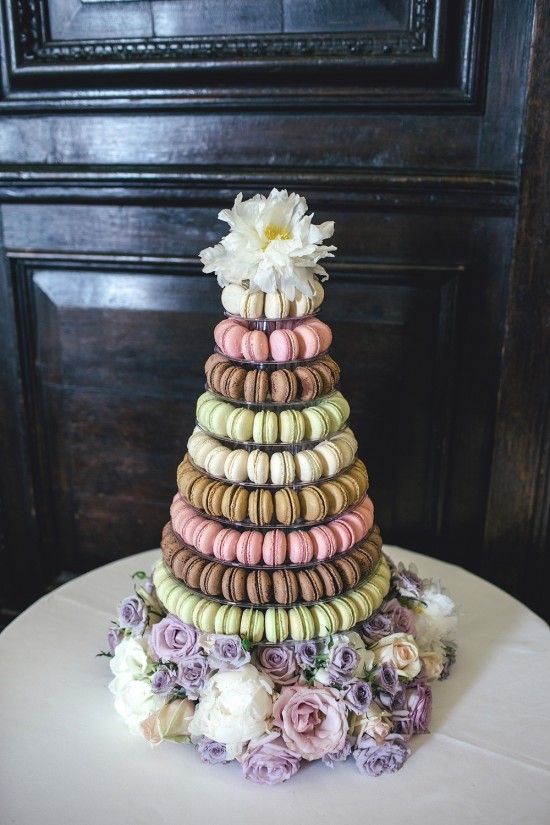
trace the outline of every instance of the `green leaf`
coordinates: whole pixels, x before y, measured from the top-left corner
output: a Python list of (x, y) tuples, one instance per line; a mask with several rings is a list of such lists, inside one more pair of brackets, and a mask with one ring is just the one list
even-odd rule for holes
[(98, 657), (102, 657), (113, 658), (113, 654), (111, 652), (101, 651), (100, 652), (96, 654), (96, 658)]
[(252, 647), (252, 643), (251, 639), (246, 636), (242, 638), (242, 646), (245, 651), (250, 651)]
[(146, 572), (142, 571), (136, 571), (132, 576), (132, 578), (136, 578), (141, 580), (149, 578)]

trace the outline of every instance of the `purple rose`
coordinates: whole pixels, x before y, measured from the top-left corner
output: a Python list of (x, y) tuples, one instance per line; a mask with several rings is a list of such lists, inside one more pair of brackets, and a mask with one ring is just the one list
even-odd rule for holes
[(382, 638), (392, 633), (392, 623), (390, 617), (379, 611), (371, 616), (369, 619), (360, 626), (360, 634), (367, 645), (374, 644)]
[(146, 607), (142, 600), (136, 595), (125, 598), (122, 602), (119, 609), (119, 623), (121, 628), (131, 629), (133, 635), (138, 635), (142, 633), (147, 622), (148, 616), (148, 612)]
[(430, 686), (423, 681), (411, 688), (407, 687), (399, 701), (394, 707), (392, 716), (396, 731), (408, 738), (413, 735), (427, 732), (431, 717), (432, 703), (432, 692)]
[(176, 616), (169, 615), (153, 626), (151, 634), (150, 645), (155, 656), (161, 661), (177, 663), (182, 660), (197, 653), (200, 649), (197, 630), (194, 626), (183, 623)]
[(422, 581), (417, 574), (413, 564), (408, 570), (401, 561), (392, 575), (392, 580), (395, 587), (402, 596), (415, 599), (419, 599), (424, 589)]
[(368, 682), (354, 678), (350, 683), (344, 695), (344, 701), (347, 707), (352, 711), (358, 714), (364, 714), (372, 701), (372, 690)]
[(115, 626), (111, 626), (108, 630), (107, 637), (107, 642), (108, 648), (111, 654), (113, 654), (117, 646), (124, 636), (124, 632), (120, 628)]
[(306, 641), (297, 645), (295, 649), (296, 660), (301, 668), (305, 670), (311, 670), (315, 669), (316, 665), (317, 647), (314, 641)]
[(405, 607), (396, 599), (391, 599), (383, 608), (383, 614), (390, 617), (392, 625), (392, 632), (396, 633), (401, 632), (414, 635), (415, 631), (415, 624), (413, 612)]
[(196, 748), (202, 762), (209, 765), (225, 763), (227, 759), (226, 745), (222, 743), (214, 741), (206, 737), (202, 737), (197, 743)]
[(337, 752), (326, 754), (322, 757), (322, 761), (325, 766), (333, 769), (335, 764), (346, 760), (351, 753), (352, 747), (350, 739), (346, 739), (344, 746)]
[(166, 695), (172, 690), (176, 682), (176, 674), (168, 668), (162, 665), (153, 675), (151, 681), (151, 689), (153, 693), (160, 695)]
[(298, 771), (300, 764), (300, 757), (288, 749), (283, 740), (277, 733), (273, 732), (263, 737), (259, 740), (254, 748), (247, 754), (242, 763), (244, 777), (258, 784), (273, 785), (288, 780)]
[(177, 684), (184, 688), (189, 699), (197, 699), (200, 691), (203, 687), (210, 670), (207, 659), (202, 654), (198, 653), (178, 661)]
[(241, 639), (238, 635), (218, 635), (213, 638), (213, 644), (208, 656), (209, 664), (212, 669), (221, 669), (225, 670), (239, 667), (250, 662), (250, 653), (244, 649)]
[(257, 654), (257, 665), (260, 670), (270, 676), (275, 683), (282, 686), (294, 684), (298, 679), (299, 675), (296, 657), (294, 651), (291, 646), (277, 645), (261, 647)]
[(375, 677), (382, 691), (393, 696), (397, 693), (400, 687), (399, 677), (395, 665), (391, 662), (383, 662), (381, 666), (376, 670)]
[(394, 773), (401, 768), (411, 752), (403, 736), (397, 733), (390, 733), (380, 745), (372, 738), (368, 736), (363, 736), (353, 754), (358, 769), (363, 775), (374, 776), (379, 776), (385, 773)]
[(327, 670), (331, 676), (334, 682), (342, 682), (349, 681), (359, 664), (359, 656), (354, 647), (343, 642), (340, 642), (333, 648), (330, 662), (327, 667)]

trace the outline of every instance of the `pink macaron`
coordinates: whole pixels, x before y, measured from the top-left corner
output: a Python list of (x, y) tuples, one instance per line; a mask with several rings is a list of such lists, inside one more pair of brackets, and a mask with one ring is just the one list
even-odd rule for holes
[(193, 539), (195, 532), (202, 524), (206, 520), (203, 516), (196, 514), (186, 522), (180, 535), (184, 542), (188, 545), (194, 546), (193, 543)]
[(223, 528), (217, 535), (213, 544), (213, 555), (217, 558), (224, 561), (234, 561), (236, 558), (237, 546), (240, 535), (238, 531), (230, 528)]
[(269, 346), (272, 359), (277, 362), (286, 362), (294, 360), (298, 358), (300, 345), (299, 340), (294, 330), (286, 329), (277, 329), (270, 334), (269, 341)]
[(310, 529), (309, 534), (313, 542), (314, 548), (314, 557), (321, 560), (332, 557), (337, 551), (337, 546), (335, 536), (327, 526), (323, 525), (319, 525)]
[(170, 512), (172, 527), (175, 533), (181, 537), (186, 524), (192, 516), (196, 515), (196, 512), (192, 509), (178, 492), (174, 497), (170, 508)]
[(219, 346), (223, 353), (232, 358), (240, 358), (242, 351), (242, 341), (247, 332), (243, 327), (235, 323), (225, 329), (220, 337), (221, 342)]
[(353, 534), (354, 543), (359, 542), (365, 534), (365, 526), (363, 518), (361, 515), (354, 511), (350, 511), (340, 517), (339, 521), (349, 526)]
[(237, 560), (243, 564), (248, 565), (256, 565), (260, 563), (262, 556), (262, 551), (263, 535), (259, 531), (247, 530), (241, 534), (237, 544), (236, 555)]
[(263, 560), (265, 564), (271, 566), (283, 564), (286, 558), (287, 548), (287, 541), (286, 534), (281, 530), (266, 531), (264, 536), (262, 550)]
[(336, 552), (339, 553), (344, 552), (352, 547), (354, 543), (353, 531), (349, 525), (341, 521), (341, 519), (336, 519), (328, 524), (327, 526), (333, 534), (336, 544)]
[(295, 564), (305, 564), (312, 560), (314, 551), (313, 542), (308, 532), (301, 530), (297, 530), (287, 534), (287, 549), (289, 560)]
[(241, 350), (243, 358), (254, 362), (263, 362), (267, 360), (269, 356), (269, 344), (267, 335), (263, 332), (259, 330), (252, 330), (244, 333), (241, 342)]
[(204, 519), (202, 524), (198, 525), (193, 534), (193, 546), (201, 553), (205, 555), (213, 555), (213, 547), (215, 538), (222, 529), (222, 525), (209, 519)]
[(325, 352), (330, 346), (333, 338), (331, 329), (328, 325), (317, 318), (312, 318), (305, 321), (303, 325), (315, 330), (320, 340), (320, 352)]
[(321, 350), (321, 340), (316, 330), (305, 324), (297, 326), (294, 331), (299, 343), (299, 354), (300, 358), (312, 358), (319, 354)]

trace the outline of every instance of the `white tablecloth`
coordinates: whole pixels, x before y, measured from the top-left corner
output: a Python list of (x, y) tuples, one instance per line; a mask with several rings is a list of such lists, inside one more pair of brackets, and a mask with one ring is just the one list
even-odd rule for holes
[(459, 656), (450, 680), (435, 685), (431, 734), (413, 738), (413, 755), (399, 773), (374, 779), (359, 776), (352, 761), (330, 771), (317, 763), (306, 766), (289, 782), (273, 787), (261, 787), (242, 780), (238, 764), (203, 767), (192, 747), (165, 743), (153, 749), (144, 741), (131, 736), (114, 710), (107, 686), (110, 676), (107, 659), (94, 656), (105, 644), (105, 631), (120, 599), (130, 592), (130, 574), (150, 566), (159, 551), (146, 552), (101, 568), (72, 581), (35, 603), (0, 634), (1, 667), (0, 724), (2, 759), (0, 770), (0, 823), (22, 825), (143, 825), (185, 825), (313, 823), (320, 825), (350, 825), (404, 822), (413, 825), (550, 823), (550, 633), (546, 624), (520, 603), (488, 583), (457, 567), (390, 546), (387, 550), (396, 561), (416, 561), (423, 576), (440, 576), (460, 607)]

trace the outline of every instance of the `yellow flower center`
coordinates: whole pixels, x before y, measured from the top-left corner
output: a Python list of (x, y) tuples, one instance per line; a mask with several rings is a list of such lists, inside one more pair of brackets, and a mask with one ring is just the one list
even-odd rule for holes
[(291, 239), (289, 233), (283, 228), (277, 225), (269, 224), (264, 231), (264, 235), (266, 242), (263, 247), (264, 250), (272, 241), (278, 239), (287, 240)]

